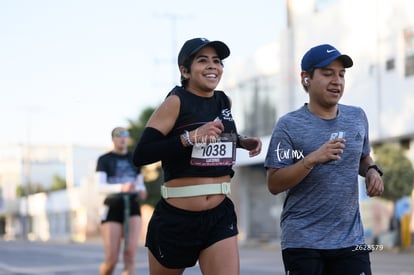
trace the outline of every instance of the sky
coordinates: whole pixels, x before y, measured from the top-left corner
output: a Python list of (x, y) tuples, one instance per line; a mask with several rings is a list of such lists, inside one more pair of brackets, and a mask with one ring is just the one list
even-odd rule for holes
[(179, 84), (179, 74), (176, 60), (179, 50), (186, 40), (196, 37), (204, 37), (225, 42), (231, 48), (231, 54), (225, 64), (229, 64), (251, 57), (257, 49), (277, 40), (279, 31), (285, 26), (285, 0), (257, 0), (253, 1), (225, 0), (196, 1), (186, 0), (154, 0), (150, 1), (132, 0), (0, 0), (0, 144), (64, 145), (69, 144), (84, 146), (111, 146), (110, 131), (117, 126), (128, 126), (128, 120), (136, 120), (145, 108), (158, 106), (173, 86)]

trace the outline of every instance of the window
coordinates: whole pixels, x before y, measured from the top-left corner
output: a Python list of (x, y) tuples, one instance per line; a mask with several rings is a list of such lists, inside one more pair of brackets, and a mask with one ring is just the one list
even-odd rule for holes
[(389, 71), (394, 70), (395, 68), (395, 59), (390, 59), (386, 61), (386, 70)]

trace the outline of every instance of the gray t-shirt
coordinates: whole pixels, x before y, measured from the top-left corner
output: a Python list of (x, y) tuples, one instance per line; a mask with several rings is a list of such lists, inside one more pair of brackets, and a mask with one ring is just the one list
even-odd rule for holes
[(344, 133), (346, 139), (344, 152), (341, 156), (341, 160), (316, 165), (300, 183), (287, 191), (281, 218), (282, 239), (281, 243), (282, 249), (289, 248), (338, 249), (364, 243), (363, 226), (361, 220), (359, 209), (358, 176), (360, 159), (368, 155), (370, 151), (368, 132), (368, 123), (365, 113), (361, 108), (339, 104), (338, 117), (328, 120), (319, 118), (311, 113), (306, 105), (280, 118), (273, 131), (265, 162), (265, 168), (283, 168), (293, 164), (317, 149), (328, 140)]

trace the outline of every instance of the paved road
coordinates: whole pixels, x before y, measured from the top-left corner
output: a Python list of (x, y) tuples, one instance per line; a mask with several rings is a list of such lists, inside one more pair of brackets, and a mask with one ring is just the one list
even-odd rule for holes
[[(75, 243), (50, 243), (26, 242), (18, 241), (8, 242), (0, 241), (0, 274), (17, 275), (29, 274), (52, 275), (83, 275), (96, 274), (102, 259), (102, 246), (98, 243), (77, 244)], [(240, 247), (241, 263), (241, 275), (284, 275), (280, 251), (277, 245), (251, 245)], [(371, 254), (374, 275), (414, 275), (414, 252), (375, 251)], [(137, 258), (137, 274), (148, 274), (148, 266), (146, 260), (146, 249), (140, 246)], [(201, 274), (197, 266), (196, 267), (185, 270), (184, 275), (197, 275)], [(116, 274), (121, 274), (122, 263), (119, 262)]]

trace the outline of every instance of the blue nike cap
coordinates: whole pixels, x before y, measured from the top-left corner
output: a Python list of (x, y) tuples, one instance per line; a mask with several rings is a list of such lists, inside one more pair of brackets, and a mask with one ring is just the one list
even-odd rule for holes
[(327, 44), (323, 44), (314, 47), (308, 50), (305, 54), (302, 59), (301, 64), (302, 71), (307, 71), (312, 68), (319, 68), (324, 67), (328, 65), (335, 60), (340, 60), (345, 68), (353, 67), (353, 61), (348, 55), (342, 54), (336, 48), (331, 45)]

